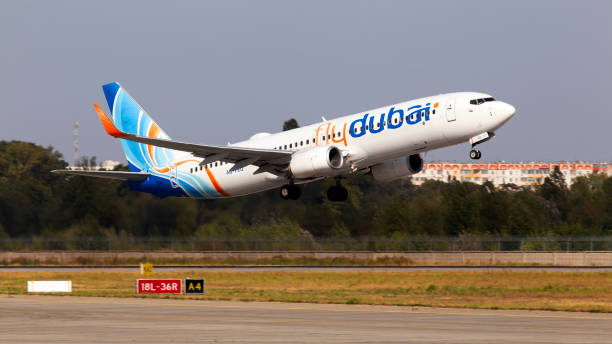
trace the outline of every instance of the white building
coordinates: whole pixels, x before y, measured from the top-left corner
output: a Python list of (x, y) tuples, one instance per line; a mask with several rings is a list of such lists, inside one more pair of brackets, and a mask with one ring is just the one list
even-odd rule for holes
[(593, 173), (605, 173), (612, 176), (612, 165), (606, 163), (598, 164), (578, 162), (572, 163), (561, 162), (559, 163), (546, 163), (542, 162), (534, 163), (507, 163), (503, 162), (489, 163), (463, 163), (441, 162), (433, 162), (431, 163), (425, 163), (422, 171), (412, 176), (412, 180), (414, 184), (418, 185), (422, 184), (425, 180), (449, 181), (455, 179), (459, 181), (471, 182), (481, 184), (489, 181), (495, 185), (512, 184), (519, 186), (535, 186), (543, 183), (545, 178), (547, 178), (557, 165), (565, 177), (566, 185), (571, 185), (575, 178)]
[(87, 170), (85, 169), (97, 171), (100, 170), (105, 170), (109, 171), (113, 170), (118, 166), (122, 164), (118, 161), (106, 160), (101, 162), (99, 166), (84, 167), (82, 166), (68, 166), (67, 169), (72, 170)]

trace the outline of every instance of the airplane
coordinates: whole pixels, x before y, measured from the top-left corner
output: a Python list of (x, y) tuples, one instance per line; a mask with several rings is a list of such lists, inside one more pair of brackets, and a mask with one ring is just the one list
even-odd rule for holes
[(485, 93), (471, 92), (448, 93), (416, 99), (330, 120), (322, 118), (322, 122), (273, 134), (257, 133), (247, 140), (227, 145), (205, 145), (172, 140), (131, 96), (116, 81), (102, 86), (110, 112), (108, 116), (97, 103), (94, 107), (107, 133), (120, 141), (131, 171), (101, 171), (57, 170), (51, 172), (84, 176), (124, 180), (132, 190), (150, 193), (159, 197), (187, 197), (209, 199), (241, 196), (278, 188), (283, 199), (296, 200), (301, 196), (299, 185), (327, 178), (336, 178), (336, 184), (327, 190), (328, 200), (338, 202), (345, 201), (348, 196), (347, 189), (341, 185), (342, 178), (351, 174), (371, 174), (376, 181), (386, 182), (415, 174), (423, 169), (422, 153), (468, 141), (472, 148), (469, 153), (470, 159), (481, 159), (481, 152), (475, 147), (493, 138), (497, 130), (513, 117), (516, 108)]

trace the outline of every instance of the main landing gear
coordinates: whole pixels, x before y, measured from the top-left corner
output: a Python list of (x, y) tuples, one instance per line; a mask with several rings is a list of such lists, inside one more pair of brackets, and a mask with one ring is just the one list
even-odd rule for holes
[(470, 158), (476, 160), (480, 159), (481, 157), (481, 152), (479, 150), (473, 149), (472, 149), (469, 154)]
[(293, 184), (288, 184), (281, 187), (280, 192), (281, 197), (286, 200), (297, 200), (300, 196), (301, 192), (300, 188), (296, 185), (292, 183)]
[[(341, 180), (340, 178), (336, 178), (336, 185), (331, 187), (327, 191), (327, 196), (330, 201), (335, 202), (341, 202), (345, 201), (348, 197), (348, 192), (346, 188), (342, 186), (340, 182)], [(299, 187), (292, 183), (284, 185), (280, 189), (280, 194), (283, 199), (288, 200), (296, 200), (300, 197), (301, 191)]]
[(327, 190), (327, 196), (330, 201), (335, 202), (342, 202), (346, 200), (348, 196), (348, 192), (346, 188), (342, 187), (340, 183), (341, 180), (338, 176), (336, 179), (336, 185), (331, 187)]

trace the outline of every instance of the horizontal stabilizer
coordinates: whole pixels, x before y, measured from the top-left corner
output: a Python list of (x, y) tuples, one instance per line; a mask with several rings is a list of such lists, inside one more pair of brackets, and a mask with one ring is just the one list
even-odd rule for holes
[(151, 175), (148, 173), (134, 172), (112, 171), (100, 171), (78, 170), (53, 170), (52, 173), (60, 173), (72, 175), (77, 175), (82, 176), (103, 178), (121, 180), (137, 181), (141, 181), (146, 179)]

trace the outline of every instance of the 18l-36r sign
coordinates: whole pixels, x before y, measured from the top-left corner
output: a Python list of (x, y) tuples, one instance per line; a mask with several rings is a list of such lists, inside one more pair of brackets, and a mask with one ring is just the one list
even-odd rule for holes
[(145, 293), (168, 294), (182, 294), (182, 279), (137, 279), (137, 293)]

